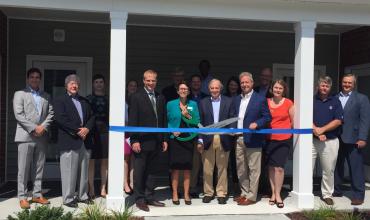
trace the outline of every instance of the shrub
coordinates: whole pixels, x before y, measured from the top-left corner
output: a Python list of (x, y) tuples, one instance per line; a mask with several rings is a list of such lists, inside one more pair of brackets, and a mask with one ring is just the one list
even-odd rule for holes
[(32, 210), (27, 209), (20, 212), (16, 213), (16, 217), (13, 217), (9, 215), (7, 218), (9, 220), (72, 220), (74, 215), (70, 212), (68, 212), (64, 214), (64, 209), (61, 207), (40, 206), (36, 206), (36, 208)]

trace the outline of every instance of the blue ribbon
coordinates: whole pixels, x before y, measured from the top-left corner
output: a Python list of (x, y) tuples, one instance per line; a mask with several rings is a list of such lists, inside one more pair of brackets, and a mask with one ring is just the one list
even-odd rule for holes
[(261, 129), (253, 130), (249, 129), (217, 128), (163, 128), (145, 127), (141, 127), (119, 126), (110, 126), (109, 129), (110, 131), (119, 132), (136, 132), (159, 133), (170, 133), (174, 132), (189, 133), (211, 133), (215, 132), (230, 133), (249, 133), (270, 134), (312, 134), (312, 128), (296, 129)]

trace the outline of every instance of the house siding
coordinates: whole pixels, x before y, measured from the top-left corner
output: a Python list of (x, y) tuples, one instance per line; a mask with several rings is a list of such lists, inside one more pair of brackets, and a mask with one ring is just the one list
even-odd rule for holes
[[(181, 28), (129, 26), (127, 28), (127, 79), (137, 79), (141, 83), (143, 70), (150, 68), (155, 69), (159, 74), (158, 91), (172, 82), (170, 72), (177, 66), (182, 66), (188, 74), (198, 73), (198, 64), (201, 59), (210, 59), (212, 74), (224, 82), (232, 75), (237, 75), (242, 71), (249, 71), (257, 75), (262, 68), (277, 63), (294, 64), (294, 34), (288, 33), (216, 30)], [(108, 79), (109, 67), (109, 57), (110, 25), (102, 24), (90, 24), (44, 21), (30, 21), (14, 19), (10, 21), (10, 39), (9, 94), (13, 94), (15, 90), (23, 88), (25, 80), (26, 55), (31, 54), (37, 55), (82, 56), (93, 57), (93, 73), (104, 73)], [(327, 70), (335, 80), (338, 69), (338, 35), (316, 35), (315, 61), (316, 65), (325, 65)], [(9, 122), (8, 127), (9, 132), (8, 141), (8, 178), (14, 180), (16, 176), (17, 160), (16, 147), (13, 141), (15, 128), (15, 122), (12, 109), (8, 109)], [(66, 43), (56, 43), (52, 41), (52, 32), (54, 28), (66, 29)], [(165, 153), (160, 160), (165, 173), (167, 164)], [(11, 104), (11, 96), (7, 104)]]
[(6, 168), (5, 164), (6, 158), (6, 110), (7, 86), (7, 32), (8, 34), (7, 27), (7, 18), (0, 10), (0, 68), (1, 66), (0, 73), (0, 184), (5, 183)]

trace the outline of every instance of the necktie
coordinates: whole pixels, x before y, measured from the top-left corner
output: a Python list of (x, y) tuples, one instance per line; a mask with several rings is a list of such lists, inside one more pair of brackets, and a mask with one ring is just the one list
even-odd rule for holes
[(154, 111), (157, 118), (157, 114), (156, 103), (155, 97), (153, 92), (150, 92), (149, 95), (150, 100)]

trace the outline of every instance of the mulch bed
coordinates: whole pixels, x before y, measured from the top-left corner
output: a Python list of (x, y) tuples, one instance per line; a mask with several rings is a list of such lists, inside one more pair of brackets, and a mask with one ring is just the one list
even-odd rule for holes
[[(286, 216), (293, 220), (310, 220), (308, 217), (307, 218), (303, 212), (293, 212), (295, 213), (290, 213), (286, 214)], [(362, 211), (364, 212), (359, 211), (355, 211), (354, 214), (359, 217), (363, 220), (370, 220), (370, 211)], [(344, 212), (337, 212), (335, 217), (323, 219), (321, 220), (345, 220), (349, 218), (345, 218), (343, 215)], [(317, 220), (320, 218), (316, 218)]]

